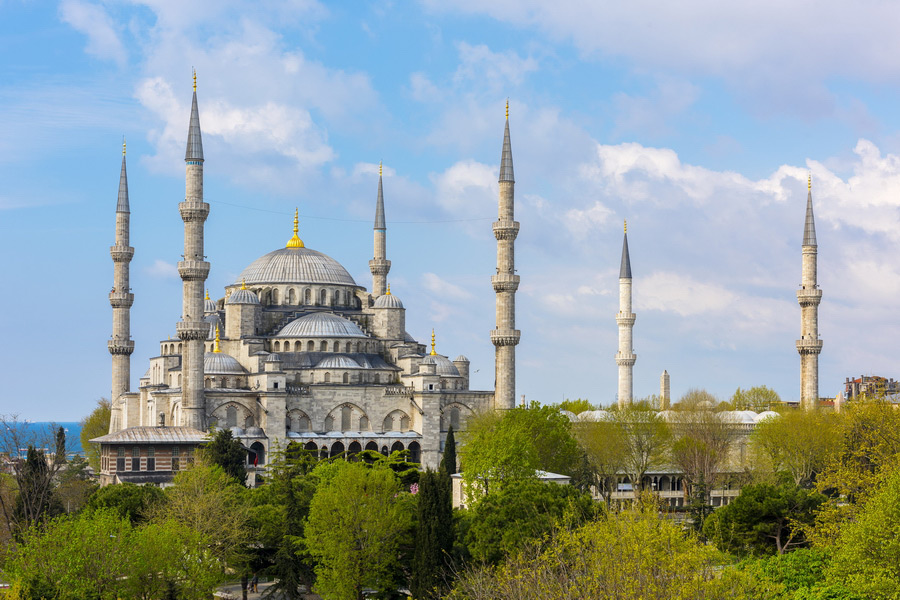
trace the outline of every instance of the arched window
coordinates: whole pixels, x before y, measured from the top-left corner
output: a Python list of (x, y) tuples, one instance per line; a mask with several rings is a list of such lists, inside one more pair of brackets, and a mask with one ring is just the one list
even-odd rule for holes
[(369, 430), (369, 421), (367, 417), (365, 416), (361, 416), (359, 420), (359, 431), (365, 431)]
[(305, 415), (301, 415), (298, 419), (297, 430), (300, 432), (308, 432), (310, 429), (310, 422), (309, 418)]
[(383, 422), (383, 431), (388, 432), (393, 431), (394, 427), (394, 420), (392, 415), (387, 415)]
[(377, 372), (375, 375), (374, 373), (374, 382), (375, 384), (379, 384), (380, 382), (380, 376)]
[(177, 351), (179, 354), (182, 353), (182, 343), (179, 343), (177, 349), (178, 347)]
[(414, 441), (409, 444), (408, 448), (409, 452), (409, 462), (419, 463), (421, 458), (421, 450), (420, 446), (418, 442)]
[(398, 441), (392, 444), (391, 449), (390, 448), (391, 453), (399, 451), (403, 451), (405, 449), (403, 443), (402, 443)]
[(343, 453), (345, 449), (344, 444), (340, 442), (336, 442), (331, 446), (330, 453), (330, 457), (335, 457)]
[(334, 421), (333, 417), (330, 415), (326, 417), (324, 424), (324, 428), (326, 432), (329, 432), (334, 430)]
[(265, 449), (262, 443), (258, 442), (254, 442), (250, 447), (250, 451), (248, 453), (248, 465), (261, 466), (265, 464)]
[(358, 441), (354, 441), (349, 444), (348, 450), (348, 455), (354, 456), (359, 453), (362, 449), (361, 445)]
[(318, 451), (318, 447), (316, 443), (311, 441), (309, 442), (308, 442), (304, 445), (304, 449), (308, 451), (316, 452)]
[(341, 409), (341, 431), (347, 431), (351, 429), (351, 424), (352, 410), (350, 406), (342, 406)]
[(333, 351), (336, 352), (340, 352), (340, 342), (336, 341), (334, 341), (333, 344)]
[(311, 291), (308, 287), (304, 291), (304, 303), (308, 305), (312, 304), (311, 295)]
[(237, 426), (237, 410), (235, 406), (228, 406), (226, 409), (226, 418), (225, 420), (226, 424), (226, 428), (232, 428)]
[(320, 342), (320, 351), (322, 352), (326, 352), (327, 350), (327, 342), (323, 340), (323, 341)]
[(292, 288), (288, 290), (287, 297), (287, 304), (292, 305), (295, 303), (295, 290)]
[(346, 353), (350, 353), (351, 351), (351, 346), (350, 342), (346, 342), (345, 345), (345, 351)]
[(309, 352), (313, 352), (315, 348), (314, 342), (311, 340), (307, 342), (307, 351)]
[(278, 341), (277, 340), (274, 344), (274, 351), (276, 352), (280, 351), (280, 342)]
[(400, 420), (400, 430), (401, 432), (405, 432), (409, 430), (409, 417), (405, 415), (403, 415)]
[(366, 444), (365, 449), (377, 452), (378, 450), (378, 445), (375, 441), (371, 441)]
[(459, 431), (459, 422), (460, 412), (457, 407), (452, 407), (450, 410), (450, 424), (454, 431)]
[(343, 383), (345, 384), (349, 383), (349, 373), (345, 372), (344, 371), (342, 378)]
[(326, 289), (322, 289), (321, 291), (320, 289), (319, 299), (319, 303), (324, 306), (327, 304), (327, 291)]
[(244, 429), (249, 428), (254, 426), (254, 420), (252, 415), (248, 415), (245, 419), (244, 425)]
[(330, 383), (331, 379), (331, 374), (330, 372), (326, 372), (324, 375), (324, 382), (326, 383)]
[(272, 289), (271, 292), (271, 304), (276, 305), (278, 304), (278, 290), (276, 289)]
[(296, 352), (300, 352), (302, 349), (302, 345), (300, 341), (296, 341), (294, 345), (294, 351)]

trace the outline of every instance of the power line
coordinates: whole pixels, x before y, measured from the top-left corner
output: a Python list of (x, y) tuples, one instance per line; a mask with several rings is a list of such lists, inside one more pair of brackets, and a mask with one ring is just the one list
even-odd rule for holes
[[(388, 224), (429, 224), (452, 223), (463, 222), (486, 221), (493, 220), (493, 217), (484, 217), (480, 218), (458, 219), (432, 220), (408, 221), (388, 221)], [(281, 211), (250, 206), (237, 204), (216, 200), (205, 200), (212, 203), (250, 210), (275, 214), (291, 216), (290, 212)], [(372, 219), (349, 219), (309, 215), (300, 212), (299, 216), (305, 219), (357, 223), (370, 223)]]

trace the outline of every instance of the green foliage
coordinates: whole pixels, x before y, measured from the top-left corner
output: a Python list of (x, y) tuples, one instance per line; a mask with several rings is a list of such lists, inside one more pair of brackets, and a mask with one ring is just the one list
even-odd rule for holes
[(58, 474), (58, 484), (55, 490), (55, 495), (60, 505), (67, 513), (76, 512), (82, 509), (88, 499), (98, 488), (88, 472), (89, 465), (85, 458), (80, 455), (76, 455), (65, 464)]
[(824, 503), (825, 497), (815, 491), (802, 488), (791, 481), (785, 481), (777, 485), (765, 483), (749, 485), (742, 489), (740, 495), (728, 505), (717, 510), (707, 518), (703, 528), (704, 533), (720, 550), (742, 556), (751, 555), (781, 554), (792, 547), (802, 546), (808, 543), (802, 527), (812, 525), (815, 511)]
[(565, 410), (577, 415), (583, 412), (595, 410), (595, 407), (586, 399), (579, 398), (575, 400), (567, 399), (557, 405), (558, 410)]
[(242, 485), (245, 481), (247, 474), (246, 468), (247, 452), (239, 440), (233, 438), (231, 429), (221, 429), (211, 433), (211, 439), (198, 450), (198, 454), (203, 460), (220, 466), (230, 476)]
[(622, 462), (622, 470), (628, 475), (633, 487), (635, 499), (640, 495), (644, 476), (651, 468), (659, 467), (668, 460), (668, 451), (671, 441), (671, 432), (663, 418), (646, 403), (636, 403), (612, 413), (615, 425), (618, 429), (623, 449)]
[(611, 494), (616, 491), (616, 486), (619, 475), (624, 469), (626, 449), (624, 435), (624, 430), (615, 420), (603, 420), (599, 421), (579, 421), (572, 424), (573, 431), (583, 452), (583, 459), (587, 461), (587, 465), (590, 470), (594, 485), (608, 506), (611, 501)]
[(410, 534), (415, 510), (415, 497), (401, 490), (401, 485), (392, 471), (382, 466), (370, 468), (363, 464), (339, 461), (317, 467), (315, 472), (321, 475), (319, 486), (312, 498), (304, 538), (306, 548), (316, 559), (316, 590), (326, 598), (338, 600), (358, 600), (363, 587), (371, 587), (388, 595), (399, 587), (399, 552), (401, 545)]
[(743, 390), (739, 387), (732, 396), (730, 402), (732, 410), (752, 410), (757, 412), (761, 412), (769, 410), (777, 410), (782, 404), (781, 397), (773, 390), (763, 385)]
[(417, 496), (418, 516), (416, 526), (414, 552), (410, 582), (410, 589), (414, 598), (424, 600), (428, 598), (440, 598), (445, 587), (450, 558), (453, 550), (454, 534), (450, 476), (442, 470), (436, 473), (428, 470), (420, 478)]
[(598, 508), (589, 495), (571, 486), (529, 479), (524, 479), (511, 482), (481, 499), (471, 510), (471, 526), (467, 534), (467, 544), (471, 556), (478, 561), (495, 564), (508, 555), (549, 533), (564, 517), (569, 524), (577, 524), (595, 516)]
[(85, 509), (97, 511), (106, 509), (114, 511), (121, 518), (128, 519), (133, 525), (138, 525), (147, 521), (150, 512), (164, 500), (164, 493), (160, 488), (152, 486), (141, 486), (131, 483), (121, 483), (123, 484), (109, 485), (101, 488), (91, 495), (86, 504)]
[(719, 404), (719, 400), (716, 396), (704, 389), (694, 388), (689, 388), (672, 407), (673, 410), (691, 410), (706, 409), (708, 410), (716, 408)]
[(501, 413), (485, 413), (469, 419), (465, 436), (465, 444), (460, 451), (463, 474), (470, 490), (477, 481), (479, 489), (496, 484), (502, 486), (505, 482), (535, 477), (535, 470), (541, 470), (569, 475), (582, 454), (572, 434), (570, 421), (554, 407), (532, 403), (529, 408), (520, 407)]
[(455, 474), (457, 471), (457, 452), (454, 431), (451, 425), (448, 429), (447, 436), (445, 441), (444, 450), (440, 467), (442, 471), (449, 475)]
[(362, 460), (364, 464), (373, 467), (385, 467), (391, 470), (399, 480), (401, 484), (407, 488), (413, 484), (418, 482), (420, 474), (418, 463), (408, 462), (409, 450), (395, 451), (387, 456), (372, 450), (364, 450), (356, 455), (358, 460)]
[(104, 435), (109, 432), (111, 413), (111, 407), (110, 400), (100, 397), (94, 410), (81, 421), (81, 432), (80, 436), (81, 446), (90, 465), (95, 471), (99, 473), (101, 465), (100, 458), (100, 449), (99, 444), (91, 444), (90, 440)]
[(763, 470), (775, 474), (782, 472), (789, 473), (795, 483), (804, 487), (812, 487), (818, 475), (830, 460), (837, 446), (838, 426), (838, 416), (833, 413), (821, 411), (785, 410), (780, 416), (766, 419), (758, 423), (750, 438), (750, 443)]
[(14, 520), (18, 525), (20, 531), (51, 516), (60, 514), (63, 510), (58, 501), (54, 503), (55, 498), (53, 494), (55, 486), (53, 479), (56, 469), (50, 466), (42, 450), (29, 445), (26, 458), (17, 478), (18, 490), (13, 512)]

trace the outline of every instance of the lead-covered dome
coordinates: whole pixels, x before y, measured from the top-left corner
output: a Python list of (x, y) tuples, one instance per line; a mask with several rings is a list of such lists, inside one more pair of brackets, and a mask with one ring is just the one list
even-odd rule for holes
[(394, 295), (389, 293), (380, 296), (374, 301), (373, 308), (404, 308), (402, 301)]
[(226, 305), (244, 304), (259, 305), (260, 303), (258, 297), (253, 291), (243, 288), (236, 290), (229, 295), (225, 302)]
[(245, 370), (235, 358), (227, 354), (220, 352), (207, 352), (204, 356), (204, 373), (211, 375), (225, 375), (246, 374)]
[(423, 364), (433, 364), (436, 366), (435, 371), (436, 375), (453, 376), (461, 376), (455, 365), (446, 357), (438, 354), (427, 355), (423, 360)]
[(358, 337), (367, 337), (360, 327), (351, 321), (331, 313), (311, 313), (292, 321), (285, 326), (275, 337)]
[(244, 280), (247, 285), (256, 284), (321, 284), (358, 286), (342, 265), (332, 258), (320, 252), (304, 247), (288, 247), (276, 250), (261, 257), (245, 268), (238, 278), (238, 281)]
[(350, 357), (343, 355), (335, 355), (326, 357), (317, 363), (314, 368), (330, 368), (328, 369), (339, 368), (345, 369), (349, 368), (356, 369), (361, 368), (361, 365)]

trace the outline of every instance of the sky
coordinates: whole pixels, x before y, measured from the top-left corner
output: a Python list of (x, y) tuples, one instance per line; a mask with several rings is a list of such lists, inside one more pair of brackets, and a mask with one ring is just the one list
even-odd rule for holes
[(290, 239), (294, 208), (300, 211), (300, 238), (343, 264), (358, 283), (371, 289), (372, 228), (379, 161), (383, 161), (391, 288), (407, 307), (407, 330), (423, 343), (435, 329), (438, 353), (471, 359), (472, 389), (493, 388), (494, 295), (490, 282), (496, 263), (497, 179), (507, 98), (516, 180), (516, 266), (522, 282), (517, 295), (517, 394), (548, 404), (581, 397), (603, 406), (615, 402), (619, 262), (626, 219), (634, 280), (634, 396), (658, 394), (661, 372), (669, 371), (673, 398), (700, 387), (725, 400), (739, 387), (767, 385), (789, 401), (799, 400), (799, 281), (807, 180), (811, 176), (818, 238), (822, 397), (838, 394), (846, 377), (870, 374), (896, 377), (900, 270), (900, 35), (900, 4), (879, 1), (617, 2), (590, 0), (429, 0), (394, 2), (111, 0), (0, 0), (0, 252), (7, 289), (0, 297), (4, 380), (0, 412), (34, 420), (78, 420), (110, 389), (111, 258), (122, 141), (126, 137), (131, 206), (133, 387), (180, 318), (181, 282), (175, 269), (184, 241), (177, 205), (184, 195), (184, 154), (190, 106), (192, 69), (196, 69), (205, 158), (205, 197), (212, 207), (205, 231), (210, 295), (219, 299), (245, 266)]

